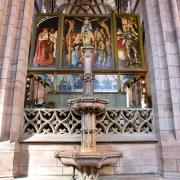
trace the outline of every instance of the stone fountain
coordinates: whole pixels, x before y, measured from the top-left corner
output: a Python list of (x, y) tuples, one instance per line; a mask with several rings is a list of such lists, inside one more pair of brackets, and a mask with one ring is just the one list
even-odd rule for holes
[(80, 151), (62, 152), (57, 152), (56, 155), (64, 165), (71, 166), (77, 169), (81, 172), (79, 179), (82, 180), (98, 180), (98, 172), (97, 174), (98, 169), (105, 165), (111, 165), (116, 163), (118, 159), (121, 155), (121, 152), (100, 152), (96, 151), (96, 115), (105, 111), (108, 101), (106, 100), (97, 98), (93, 96), (93, 85), (92, 62), (93, 48), (91, 45), (91, 41), (83, 42), (84, 46), (83, 45), (84, 63), (84, 92), (82, 97), (77, 99), (73, 99), (68, 101), (71, 106), (72, 111), (82, 116), (81, 117), (81, 147)]

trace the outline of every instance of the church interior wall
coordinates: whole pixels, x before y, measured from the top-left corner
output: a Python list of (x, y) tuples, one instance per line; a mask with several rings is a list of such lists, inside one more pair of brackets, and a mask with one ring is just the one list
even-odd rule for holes
[[(132, 174), (160, 174), (169, 177), (180, 177), (180, 93), (179, 52), (179, 36), (180, 32), (177, 21), (178, 22), (180, 7), (176, 6), (180, 1), (174, 0), (172, 2), (156, 0), (142, 1), (141, 6), (136, 10), (142, 14), (146, 35), (146, 40), (145, 53), (148, 66), (149, 92), (151, 92), (153, 102), (154, 116), (156, 124), (156, 134), (158, 138), (158, 142), (137, 142), (97, 143), (98, 150), (110, 149), (122, 151), (124, 157), (119, 160), (115, 166), (105, 167), (98, 173), (103, 176), (114, 176)], [(4, 6), (0, 5), (0, 22), (5, 25), (0, 27), (0, 46), (5, 48), (0, 50), (1, 69), (0, 106), (1, 104), (0, 121), (0, 136), (2, 140), (0, 144), (0, 177), (21, 176), (71, 176), (73, 171), (72, 167), (63, 167), (61, 163), (54, 157), (54, 152), (62, 150), (74, 150), (74, 144), (70, 143), (28, 142), (18, 142), (22, 132), (23, 107), (24, 99), (25, 84), (27, 68), (27, 62), (29, 51), (29, 46), (33, 8), (33, 4), (31, 0), (21, 1), (25, 3), (20, 4), (14, 0), (12, 5), (9, 1), (2, 1)], [(119, 105), (121, 100), (125, 103), (124, 97), (115, 98), (114, 96), (110, 97), (112, 107)], [(70, 97), (64, 96), (60, 99), (56, 100), (58, 104), (65, 101)], [(21, 42), (19, 36), (11, 32), (20, 33), (20, 27), (24, 32), (21, 37)], [(6, 22), (3, 22), (3, 18), (7, 20), (10, 16), (11, 20), (8, 26)], [(9, 82), (9, 76), (14, 74), (13, 82)], [(11, 46), (12, 42), (16, 42), (17, 48)], [(5, 47), (1, 39), (7, 39)], [(27, 12), (22, 15), (22, 8)], [(21, 10), (19, 16), (17, 10)], [(8, 37), (5, 31), (8, 29)], [(76, 148), (80, 148), (76, 142)], [(13, 60), (11, 54), (15, 55)], [(177, 15), (172, 13), (177, 11)], [(51, 96), (46, 98), (52, 98)]]
[[(65, 144), (57, 143), (20, 143), (19, 168), (21, 176), (66, 176), (72, 176), (73, 172), (73, 168), (71, 167), (63, 166), (59, 160), (53, 157), (57, 151), (69, 151), (74, 150), (74, 148), (78, 149), (80, 148), (78, 144), (74, 144), (64, 143)], [(97, 150), (102, 151), (107, 150), (105, 151), (112, 150), (121, 151), (123, 154), (123, 158), (117, 161), (115, 166), (106, 167), (106, 166), (99, 171), (99, 174), (103, 176), (104, 175), (108, 176), (111, 175), (116, 176), (120, 175), (135, 174), (157, 174), (158, 172), (156, 148), (156, 143), (151, 142), (147, 143), (133, 142), (135, 143), (108, 143), (108, 145), (104, 143), (97, 144)]]

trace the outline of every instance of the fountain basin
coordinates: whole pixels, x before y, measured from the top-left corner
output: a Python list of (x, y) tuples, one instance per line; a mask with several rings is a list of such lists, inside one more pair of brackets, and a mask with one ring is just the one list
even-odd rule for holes
[(103, 112), (105, 110), (106, 106), (108, 103), (108, 101), (103, 99), (92, 97), (84, 97), (76, 99), (68, 100), (68, 103), (71, 105), (72, 111), (73, 109), (76, 113), (81, 114), (88, 112), (92, 112), (97, 114)]
[(58, 157), (62, 163), (63, 164), (69, 166), (73, 166), (77, 168), (88, 167), (101, 168), (102, 166), (115, 164), (117, 161), (122, 155), (122, 153), (120, 152), (58, 152), (56, 155), (57, 159)]

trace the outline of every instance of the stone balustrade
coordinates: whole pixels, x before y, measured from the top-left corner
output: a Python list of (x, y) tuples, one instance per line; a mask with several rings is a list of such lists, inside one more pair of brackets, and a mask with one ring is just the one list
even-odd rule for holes
[[(40, 134), (63, 135), (68, 134), (66, 135), (80, 134), (81, 130), (81, 116), (69, 109), (24, 109), (24, 125), (23, 129), (24, 135)], [(104, 112), (96, 116), (96, 132), (101, 135), (105, 134), (109, 134), (113, 135), (118, 134), (136, 134), (141, 135), (154, 134), (154, 124), (153, 113), (152, 109), (135, 109), (108, 109)]]

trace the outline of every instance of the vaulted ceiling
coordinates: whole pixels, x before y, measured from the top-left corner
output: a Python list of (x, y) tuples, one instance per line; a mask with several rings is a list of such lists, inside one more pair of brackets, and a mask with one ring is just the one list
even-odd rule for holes
[(138, 4), (140, 0), (44, 0), (44, 11), (50, 13), (55, 13), (74, 14), (105, 14), (125, 12), (134, 12), (136, 7)]

